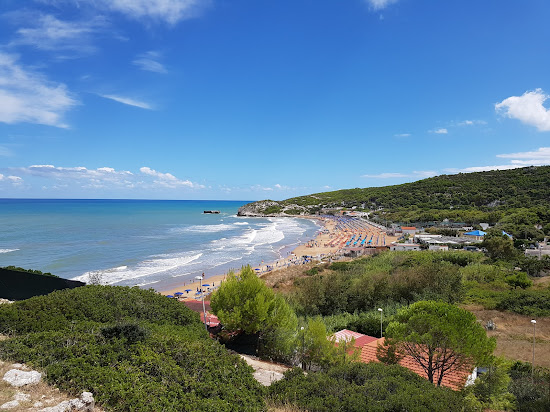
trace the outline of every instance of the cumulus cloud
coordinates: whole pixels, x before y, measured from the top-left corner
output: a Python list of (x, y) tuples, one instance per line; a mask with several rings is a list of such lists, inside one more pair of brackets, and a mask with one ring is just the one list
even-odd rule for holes
[(154, 51), (150, 51), (139, 55), (132, 63), (137, 66), (144, 71), (148, 71), (156, 73), (163, 74), (167, 73), (167, 71), (163, 64), (159, 62), (160, 57), (161, 57), (160, 53)]
[(438, 134), (448, 134), (448, 129), (446, 128), (438, 128), (440, 129), (436, 129), (432, 131), (433, 133)]
[(412, 135), (409, 133), (402, 133), (398, 134), (395, 134), (394, 137), (409, 137)]
[(200, 188), (204, 188), (204, 186), (196, 184), (188, 180), (181, 180), (177, 178), (173, 175), (169, 173), (162, 173), (148, 167), (141, 167), (140, 172), (145, 175), (151, 176), (155, 178), (154, 183), (165, 187), (172, 188), (181, 187)]
[(367, 4), (375, 11), (383, 9), (387, 7), (392, 4), (397, 3), (398, 0), (366, 0)]
[(62, 120), (64, 113), (79, 103), (71, 95), (64, 84), (51, 82), (42, 75), (22, 67), (17, 61), (16, 56), (0, 52), (0, 122), (11, 124), (22, 123), (34, 123), (64, 128), (69, 127)]
[(539, 88), (532, 91), (525, 92), (522, 96), (512, 96), (505, 99), (502, 102), (495, 104), (495, 110), (503, 116), (516, 119), (527, 125), (535, 126), (540, 131), (550, 131), (550, 109), (547, 109), (543, 104), (550, 96), (546, 94)]
[(69, 51), (78, 54), (95, 52), (96, 48), (93, 45), (93, 38), (100, 32), (106, 29), (108, 25), (106, 21), (103, 17), (98, 16), (91, 19), (80, 21), (62, 21), (51, 15), (38, 15), (31, 13), (23, 13), (22, 17), (26, 17), (22, 23), (28, 27), (20, 27), (16, 32), (17, 36), (9, 45), (25, 45), (48, 51), (65, 52)]
[(100, 94), (101, 97), (115, 101), (123, 104), (140, 108), (149, 110), (153, 110), (153, 108), (150, 104), (130, 98), (117, 95), (107, 94)]

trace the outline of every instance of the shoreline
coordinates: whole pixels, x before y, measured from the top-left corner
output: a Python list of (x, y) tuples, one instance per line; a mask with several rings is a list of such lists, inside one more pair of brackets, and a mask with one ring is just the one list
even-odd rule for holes
[[(320, 237), (320, 233), (326, 229), (327, 219), (316, 216), (296, 216), (292, 218), (301, 218), (317, 220), (322, 223), (314, 239), (302, 244), (297, 245), (295, 248), (288, 252), (287, 256), (276, 260), (272, 262), (263, 263), (258, 266), (250, 266), (256, 271), (260, 277), (264, 274), (269, 272), (270, 266), (274, 270), (282, 268), (286, 265), (290, 264), (301, 250), (300, 248), (305, 248), (308, 243), (314, 241)], [(164, 295), (173, 295), (177, 292), (181, 292), (186, 293), (179, 298), (180, 300), (194, 299), (196, 291), (200, 288), (201, 282), (197, 280), (190, 281), (190, 283), (184, 282), (184, 284), (177, 287), (163, 290), (157, 292)], [(209, 286), (206, 293), (209, 294), (216, 288), (226, 279), (227, 273), (218, 275), (206, 276), (201, 281), (211, 286)], [(191, 291), (187, 293), (184, 291), (191, 289)], [(283, 249), (288, 246), (284, 246), (280, 249)]]
[[(314, 260), (319, 261), (325, 258), (341, 258), (343, 248), (347, 240), (354, 236), (365, 239), (370, 235), (372, 240), (376, 233), (378, 245), (381, 235), (385, 244), (393, 240), (385, 232), (365, 222), (356, 227), (348, 226), (341, 226), (336, 218), (331, 218), (316, 216), (296, 216), (295, 218), (315, 219), (320, 223), (320, 227), (315, 237), (302, 244), (300, 244), (276, 261), (262, 264), (258, 266), (251, 266), (261, 278), (264, 274), (294, 265), (307, 263)], [(183, 300), (194, 299), (201, 282), (194, 280), (174, 288), (166, 289), (158, 292), (164, 295), (173, 295), (177, 292), (185, 293), (178, 299)], [(205, 293), (210, 295), (225, 279), (227, 274), (205, 276), (202, 281), (208, 285)], [(191, 290), (189, 293), (184, 290)]]

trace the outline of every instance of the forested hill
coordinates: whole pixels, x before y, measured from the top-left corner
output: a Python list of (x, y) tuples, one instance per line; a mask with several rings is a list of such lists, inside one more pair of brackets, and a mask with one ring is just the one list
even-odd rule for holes
[(529, 167), (507, 170), (448, 175), (444, 175), (393, 186), (349, 189), (315, 194), (293, 198), (278, 202), (272, 201), (263, 201), (248, 205), (242, 210), (246, 212), (254, 210), (260, 214), (277, 214), (283, 212), (287, 214), (316, 213), (322, 208), (341, 207), (350, 208), (354, 206), (358, 209), (396, 211), (413, 208), (428, 210), (473, 209), (486, 211), (522, 208), (545, 207), (550, 206), (550, 166)]

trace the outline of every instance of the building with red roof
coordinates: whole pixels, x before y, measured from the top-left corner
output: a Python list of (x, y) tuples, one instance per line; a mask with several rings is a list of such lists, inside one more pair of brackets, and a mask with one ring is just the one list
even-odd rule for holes
[[(466, 386), (472, 384), (475, 380), (477, 376), (477, 368), (463, 368), (447, 372), (443, 377), (441, 384), (454, 390), (460, 390)], [(384, 346), (385, 338), (381, 338), (373, 340), (361, 347), (360, 361), (365, 363), (374, 362), (379, 362), (377, 355), (377, 349), (378, 345)], [(398, 363), (402, 366), (414, 372), (423, 378), (428, 379), (426, 372), (411, 356), (405, 355)], [(434, 381), (437, 381), (439, 375), (434, 377)]]

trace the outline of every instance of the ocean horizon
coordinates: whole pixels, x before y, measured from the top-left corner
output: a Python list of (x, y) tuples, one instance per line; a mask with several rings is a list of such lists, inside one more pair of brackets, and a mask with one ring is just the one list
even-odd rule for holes
[[(206, 277), (223, 274), (247, 264), (254, 266), (277, 260), (299, 245), (314, 237), (319, 228), (317, 222), (307, 219), (286, 217), (280, 218), (263, 218), (237, 217), (237, 209), (248, 201), (107, 199), (0, 199), (0, 266), (16, 266), (48, 272), (64, 278), (88, 282), (90, 275), (100, 279), (103, 284), (152, 288), (161, 291), (183, 285), (204, 272)], [(219, 210), (220, 214), (204, 214), (203, 210)]]

